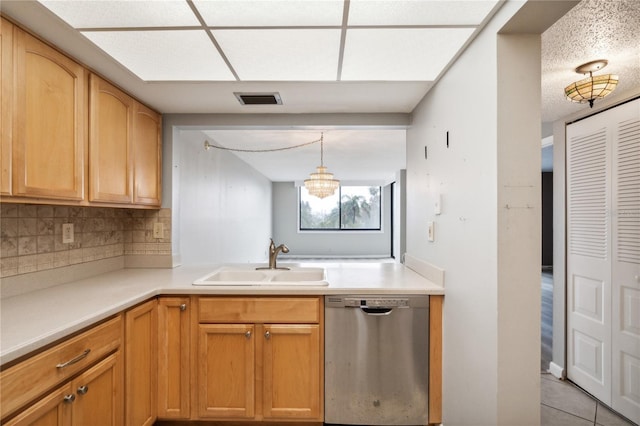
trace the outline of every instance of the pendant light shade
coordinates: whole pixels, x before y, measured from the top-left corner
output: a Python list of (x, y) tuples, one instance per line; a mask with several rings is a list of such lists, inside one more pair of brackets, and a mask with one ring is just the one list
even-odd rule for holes
[(589, 103), (590, 107), (593, 107), (593, 103), (597, 99), (603, 98), (611, 93), (616, 87), (618, 83), (618, 76), (610, 74), (595, 76), (592, 73), (605, 67), (609, 63), (605, 60), (597, 60), (582, 65), (576, 68), (576, 72), (584, 74), (588, 73), (589, 77), (575, 82), (569, 85), (565, 89), (565, 94), (568, 99), (574, 102), (583, 103)]
[(329, 173), (323, 163), (323, 133), (321, 136), (321, 165), (317, 167), (315, 173), (311, 173), (309, 179), (304, 180), (305, 187), (310, 194), (322, 199), (333, 194), (340, 184), (339, 180), (334, 179), (332, 173)]

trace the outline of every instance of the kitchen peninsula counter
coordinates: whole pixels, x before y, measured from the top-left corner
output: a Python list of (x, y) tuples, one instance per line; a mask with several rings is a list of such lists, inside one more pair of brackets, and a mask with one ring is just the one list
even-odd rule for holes
[(281, 295), (384, 294), (444, 295), (444, 289), (403, 265), (394, 263), (301, 263), (282, 263), (280, 266), (326, 267), (328, 286), (261, 285), (251, 286), (193, 286), (193, 282), (223, 265), (183, 266), (171, 269), (121, 269), (88, 278), (33, 291), (2, 299), (0, 306), (0, 364), (8, 363), (148, 299), (160, 295), (254, 295), (258, 296)]

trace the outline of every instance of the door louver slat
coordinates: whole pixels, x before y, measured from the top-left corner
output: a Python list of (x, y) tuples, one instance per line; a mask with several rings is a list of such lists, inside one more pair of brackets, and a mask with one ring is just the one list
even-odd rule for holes
[(616, 229), (618, 236), (616, 250), (618, 261), (636, 264), (640, 264), (640, 148), (640, 120), (631, 120), (618, 124), (618, 143), (616, 149), (617, 172), (615, 179), (617, 189), (616, 210), (617, 225)]
[(607, 235), (608, 223), (606, 199), (606, 129), (601, 129), (591, 134), (572, 138), (568, 141), (571, 153), (569, 167), (569, 185), (570, 191), (568, 199), (569, 223), (569, 249), (572, 254), (594, 257), (600, 259), (606, 259), (607, 253)]

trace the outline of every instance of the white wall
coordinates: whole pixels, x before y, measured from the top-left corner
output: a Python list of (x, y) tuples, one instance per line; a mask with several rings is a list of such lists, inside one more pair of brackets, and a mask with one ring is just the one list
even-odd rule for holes
[[(540, 123), (539, 36), (500, 36), (500, 48), (497, 33), (522, 4), (518, 2), (507, 2), (488, 25), (414, 111), (412, 128), (408, 131), (407, 166), (407, 253), (445, 269), (445, 290), (443, 338), (443, 423), (447, 425), (539, 425), (540, 300), (539, 203)], [(427, 241), (427, 221), (435, 221), (435, 242)], [(435, 194), (441, 194), (442, 215), (434, 215)], [(424, 155), (425, 144), (428, 148), (428, 160)], [(517, 90), (512, 89), (519, 81), (522, 86)], [(449, 146), (445, 145), (449, 131)]]
[[(391, 202), (389, 186), (383, 187), (382, 196), (382, 208), (383, 230), (379, 232), (358, 231), (350, 232), (298, 232), (298, 189), (293, 182), (274, 182), (273, 187), (273, 237), (276, 243), (285, 243), (290, 250), (288, 256), (322, 256), (326, 257), (345, 256), (389, 257), (391, 249), (391, 231), (390, 210)], [(280, 257), (286, 258), (287, 254)]]
[(229, 152), (217, 150), (205, 150), (203, 146), (204, 134), (199, 131), (175, 130), (173, 139), (174, 155), (174, 177), (179, 176), (178, 180), (174, 179), (173, 189), (174, 205), (178, 203), (179, 215), (179, 250), (183, 264), (196, 264), (226, 262), (261, 262), (267, 259), (267, 250), (271, 233), (271, 181)]
[(397, 172), (394, 186), (393, 197), (393, 224), (394, 228), (393, 237), (393, 254), (397, 261), (403, 261), (403, 254), (406, 253), (406, 189), (406, 168)]

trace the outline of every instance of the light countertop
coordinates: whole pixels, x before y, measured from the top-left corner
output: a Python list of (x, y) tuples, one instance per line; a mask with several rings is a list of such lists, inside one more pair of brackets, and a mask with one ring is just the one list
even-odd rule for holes
[(286, 286), (270, 285), (248, 286), (193, 286), (193, 282), (211, 272), (221, 265), (183, 266), (172, 269), (122, 269), (89, 278), (38, 290), (0, 300), (0, 364), (5, 364), (42, 347), (157, 295), (319, 295), (342, 294), (407, 294), (444, 295), (444, 289), (401, 264), (389, 263), (314, 263), (296, 263), (290, 265), (326, 267), (328, 286)]

